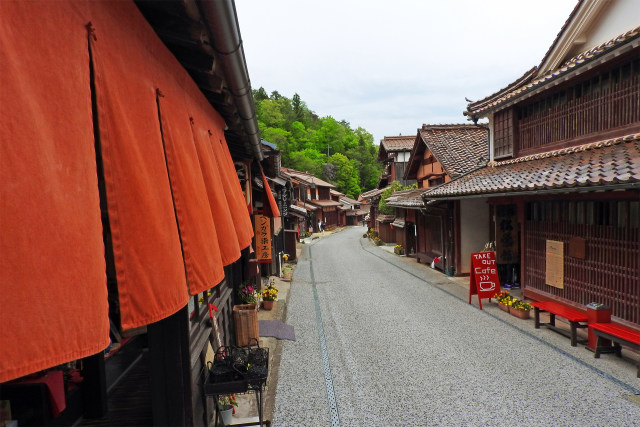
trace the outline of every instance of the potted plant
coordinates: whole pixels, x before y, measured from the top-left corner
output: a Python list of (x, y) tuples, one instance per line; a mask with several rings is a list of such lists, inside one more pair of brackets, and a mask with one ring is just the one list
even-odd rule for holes
[(509, 307), (509, 312), (513, 315), (522, 319), (528, 319), (530, 316), (530, 311), (532, 307), (530, 304), (522, 300), (514, 299), (513, 303)]
[(512, 298), (509, 294), (509, 292), (507, 291), (501, 291), (494, 296), (494, 297), (498, 303), (499, 308), (504, 311), (509, 312), (509, 303)]
[(218, 396), (217, 404), (218, 408), (222, 421), (224, 425), (230, 425), (232, 422), (232, 415), (234, 411), (234, 407), (238, 406), (234, 394), (227, 394)]
[(241, 301), (245, 304), (256, 304), (258, 299), (258, 293), (254, 287), (250, 283), (246, 282), (241, 285), (241, 286), (238, 292)]
[(269, 284), (267, 288), (263, 290), (261, 294), (262, 298), (262, 305), (265, 310), (272, 310), (274, 303), (277, 298), (278, 289), (275, 285), (275, 281), (272, 279)]
[(403, 255), (404, 253), (404, 249), (402, 245), (400, 244), (396, 244), (394, 248), (394, 253), (398, 255)]

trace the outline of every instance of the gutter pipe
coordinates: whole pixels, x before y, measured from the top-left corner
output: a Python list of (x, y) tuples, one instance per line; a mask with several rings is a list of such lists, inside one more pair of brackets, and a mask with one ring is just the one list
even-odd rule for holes
[(212, 46), (216, 53), (224, 74), (225, 79), (246, 132), (255, 157), (258, 161), (262, 161), (264, 157), (261, 148), (258, 124), (244, 52), (234, 0), (196, 0), (203, 15), (211, 37)]

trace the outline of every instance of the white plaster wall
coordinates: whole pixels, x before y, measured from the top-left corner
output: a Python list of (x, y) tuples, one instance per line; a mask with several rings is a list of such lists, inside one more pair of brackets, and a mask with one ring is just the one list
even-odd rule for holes
[(468, 274), (470, 271), (470, 254), (482, 250), (484, 246), (489, 240), (489, 206), (486, 198), (471, 198), (469, 199), (460, 199), (460, 206), (461, 250), (461, 271), (457, 272), (459, 274)]
[(640, 2), (637, 0), (616, 0), (607, 2), (607, 5), (596, 20), (593, 26), (598, 28), (589, 28), (584, 50), (594, 47), (614, 38), (619, 35), (640, 25)]
[(584, 38), (584, 42), (571, 47), (565, 60), (608, 41), (625, 32), (640, 26), (640, 2), (637, 0), (605, 0), (603, 6), (593, 18), (586, 27), (580, 30)]

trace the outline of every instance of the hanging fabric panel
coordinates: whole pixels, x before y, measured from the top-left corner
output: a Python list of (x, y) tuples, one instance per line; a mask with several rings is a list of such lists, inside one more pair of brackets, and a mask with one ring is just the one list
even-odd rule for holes
[(233, 216), (234, 229), (236, 233), (236, 238), (240, 249), (244, 249), (251, 244), (253, 236), (253, 225), (246, 207), (246, 202), (232, 161), (224, 137), (224, 121), (196, 88), (196, 92), (188, 92), (189, 98), (192, 102), (191, 107), (191, 112), (194, 119), (194, 128), (196, 136), (206, 135), (213, 155), (214, 165), (220, 176), (220, 185), (223, 189), (228, 207)]
[[(217, 219), (215, 225), (210, 206), (205, 184), (192, 134), (190, 122), (181, 87), (177, 84), (173, 87), (164, 86), (158, 97), (158, 101), (167, 161), (176, 215), (179, 227), (185, 266), (190, 293), (194, 295), (211, 288), (224, 279), (224, 273), (219, 244), (221, 240), (216, 229), (226, 226)], [(232, 224), (231, 216), (227, 209), (225, 215)]]
[(263, 184), (263, 208), (266, 216), (273, 217), (281, 217), (280, 212), (274, 197), (267, 179), (264, 173), (262, 166), (260, 164), (260, 171), (262, 176)]
[(215, 222), (218, 242), (224, 266), (228, 265), (236, 261), (240, 256), (240, 249), (236, 232), (236, 225), (227, 201), (223, 186), (223, 181), (220, 175), (225, 172), (219, 169), (214, 158), (213, 152), (209, 143), (208, 130), (202, 129), (196, 126), (194, 118), (192, 125), (192, 135), (197, 151), (201, 170), (204, 177), (210, 210)]
[(0, 1), (0, 60), (2, 75), (0, 98), (0, 225), (0, 282), (1, 286), (0, 329), (0, 383), (101, 351), (109, 344), (109, 324), (105, 267), (93, 133), (86, 21), (82, 5), (71, 5), (67, 2), (34, 2)]
[(228, 202), (234, 214), (239, 245), (243, 249), (247, 247), (251, 244), (253, 237), (253, 225), (246, 207), (246, 202), (236, 172), (234, 164), (229, 152), (224, 135), (224, 131), (220, 128), (211, 127), (211, 133), (209, 137), (217, 163), (221, 170), (227, 171), (224, 175), (228, 178), (224, 187)]
[(164, 74), (185, 72), (162, 43), (132, 2), (90, 1), (95, 37), (91, 42), (94, 65), (100, 137), (105, 178), (109, 219), (111, 227), (122, 325), (123, 329), (134, 328), (160, 320), (176, 312), (188, 303), (188, 294), (185, 272), (160, 128), (156, 98), (157, 83)]

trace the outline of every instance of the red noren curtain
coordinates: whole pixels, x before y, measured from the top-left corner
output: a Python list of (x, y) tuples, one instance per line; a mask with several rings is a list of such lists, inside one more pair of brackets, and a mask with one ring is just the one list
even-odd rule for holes
[[(165, 86), (158, 98), (167, 165), (169, 172), (176, 215), (179, 227), (185, 266), (190, 293), (194, 295), (211, 288), (224, 279), (223, 265), (219, 244), (223, 242), (219, 237), (218, 226), (227, 226), (219, 221), (215, 223), (210, 206), (206, 188), (191, 130), (190, 119), (186, 111), (184, 100), (180, 86), (169, 88)], [(227, 208), (226, 217), (231, 219)]]
[(110, 343), (105, 265), (97, 179), (91, 104), (89, 56), (87, 42), (85, 7), (64, 2), (34, 2), (0, 1), (0, 65), (2, 77), (0, 95), (0, 220), (2, 230), (0, 237), (0, 383), (53, 366), (100, 352)]
[(260, 164), (260, 169), (262, 176), (263, 184), (263, 208), (265, 212), (265, 215), (272, 217), (280, 217), (279, 209), (275, 200), (272, 193), (270, 186), (266, 177), (263, 170), (262, 166)]
[(132, 2), (90, 2), (96, 39), (91, 42), (95, 73), (96, 96), (109, 219), (111, 229), (122, 324), (123, 329), (134, 328), (160, 320), (174, 313), (187, 304), (188, 296), (185, 272), (163, 145), (156, 98), (156, 89), (162, 73), (179, 72), (181, 68), (159, 40)]

